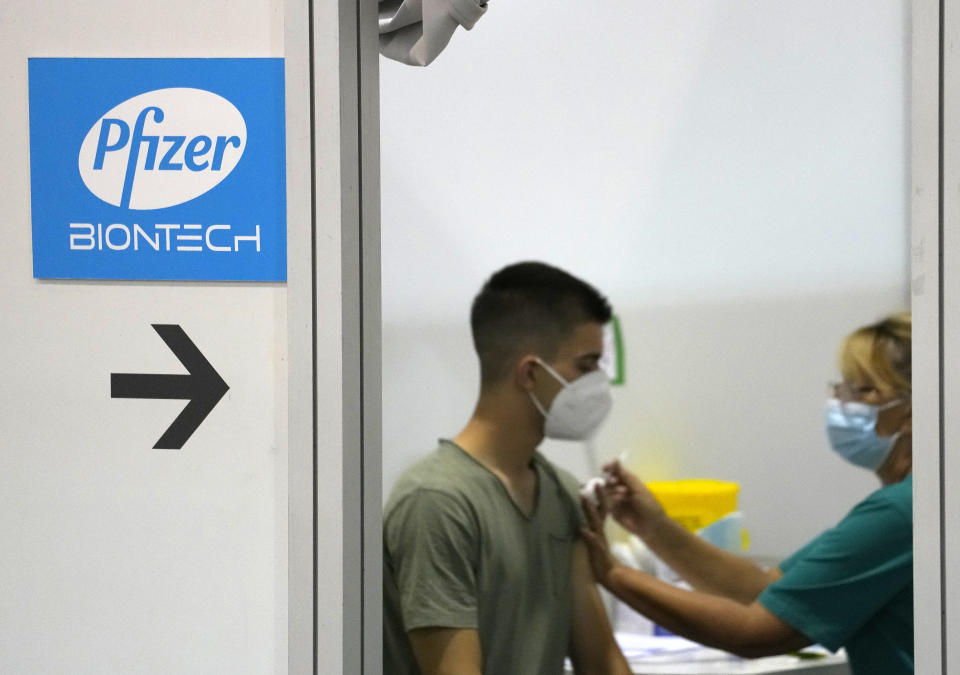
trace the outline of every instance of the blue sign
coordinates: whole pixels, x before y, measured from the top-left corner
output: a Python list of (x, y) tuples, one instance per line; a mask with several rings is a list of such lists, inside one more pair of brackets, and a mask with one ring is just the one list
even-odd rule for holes
[(29, 90), (33, 265), (35, 278), (163, 280), (286, 281), (286, 229), (284, 83), (282, 59), (85, 59), (31, 58), (29, 62)]

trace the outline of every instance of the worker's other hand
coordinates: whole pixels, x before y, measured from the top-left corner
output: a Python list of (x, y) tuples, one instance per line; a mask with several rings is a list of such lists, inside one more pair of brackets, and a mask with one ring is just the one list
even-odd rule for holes
[(636, 475), (624, 468), (619, 461), (614, 461), (602, 467), (608, 478), (603, 490), (604, 494), (604, 503), (608, 511), (621, 526), (642, 539), (648, 537), (667, 518), (664, 510), (653, 494)]
[(581, 535), (586, 544), (591, 567), (596, 581), (605, 587), (608, 587), (611, 572), (621, 564), (612, 554), (603, 528), (604, 520), (599, 508), (590, 500), (581, 496), (581, 503), (587, 519), (588, 526), (581, 529)]

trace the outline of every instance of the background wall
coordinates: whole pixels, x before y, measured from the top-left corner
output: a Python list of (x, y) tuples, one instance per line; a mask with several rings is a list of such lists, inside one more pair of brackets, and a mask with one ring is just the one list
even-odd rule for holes
[[(283, 3), (272, 0), (244, 0), (230, 4), (177, 0), (160, 4), (86, 0), (67, 4), (45, 0), (7, 0), (0, 8), (0, 145), (4, 159), (0, 171), (4, 200), (4, 242), (0, 250), (0, 346), (4, 355), (0, 411), (0, 673), (277, 673), (287, 672), (287, 290), (281, 284), (38, 281), (32, 278), (27, 59), (34, 56), (141, 57), (284, 56)], [(186, 404), (182, 401), (111, 399), (110, 373), (182, 373), (184, 369), (149, 324), (179, 323), (231, 388), (181, 450), (152, 450), (153, 444)]]
[[(621, 319), (626, 345), (627, 385), (615, 391), (616, 408), (595, 442), (601, 459), (628, 452), (628, 463), (646, 479), (711, 477), (741, 482), (741, 504), (758, 556), (780, 558), (836, 520), (877, 483), (874, 477), (835, 458), (823, 437), (821, 414), (827, 380), (834, 379), (837, 343), (851, 328), (906, 306), (909, 3), (894, 1), (697, 0), (666, 3), (644, 0), (611, 0), (595, 5), (559, 0), (549, 4), (497, 1), (472, 32), (458, 32), (445, 53), (426, 70), (381, 62), (384, 398), (384, 494), (405, 465), (432, 449), (437, 437), (456, 435), (473, 408), (479, 380), (467, 326), (469, 304), (487, 275), (519, 259), (543, 259), (585, 277), (609, 295)], [(581, 445), (547, 442), (547, 455), (584, 479), (591, 471)]]

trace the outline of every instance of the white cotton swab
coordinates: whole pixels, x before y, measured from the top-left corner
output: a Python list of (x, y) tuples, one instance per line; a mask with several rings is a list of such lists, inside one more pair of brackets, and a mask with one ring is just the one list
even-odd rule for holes
[[(599, 505), (596, 494), (596, 489), (605, 485), (611, 477), (609, 472), (605, 470), (604, 476), (594, 477), (588, 480), (580, 489), (580, 495), (587, 499), (593, 506), (598, 507)], [(617, 461), (622, 464), (626, 459), (628, 453), (625, 451), (618, 454)]]
[(595, 477), (588, 480), (580, 489), (580, 495), (587, 499), (594, 507), (599, 507), (599, 502), (596, 493), (596, 488), (604, 486), (607, 480), (603, 477)]

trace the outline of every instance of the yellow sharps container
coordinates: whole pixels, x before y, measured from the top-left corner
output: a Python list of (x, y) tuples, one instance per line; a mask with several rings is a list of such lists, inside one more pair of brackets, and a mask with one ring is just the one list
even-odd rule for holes
[(663, 506), (668, 516), (675, 520), (690, 531), (695, 532), (731, 513), (737, 511), (737, 498), (740, 487), (738, 483), (707, 479), (688, 479), (671, 481), (653, 481), (645, 484)]

